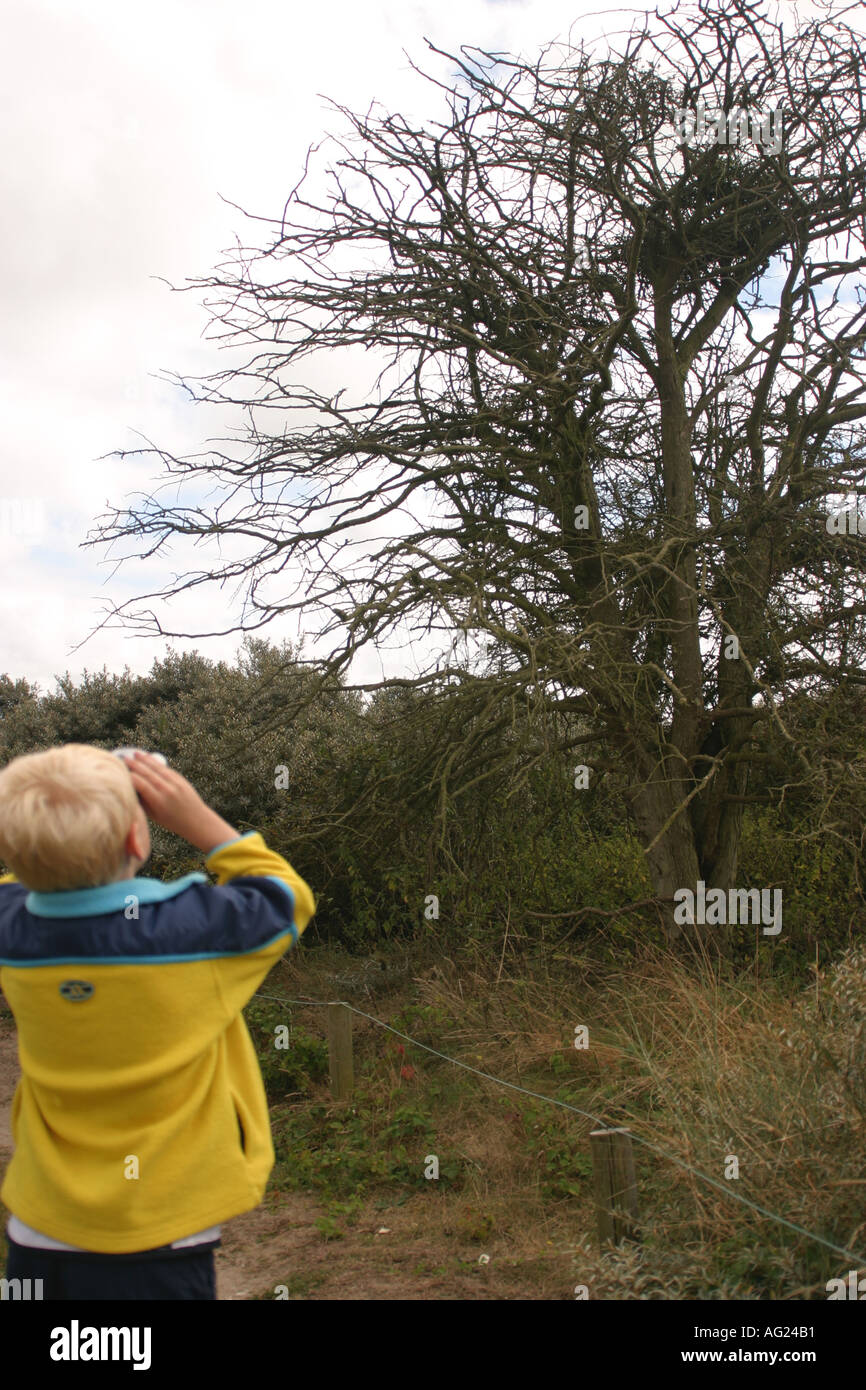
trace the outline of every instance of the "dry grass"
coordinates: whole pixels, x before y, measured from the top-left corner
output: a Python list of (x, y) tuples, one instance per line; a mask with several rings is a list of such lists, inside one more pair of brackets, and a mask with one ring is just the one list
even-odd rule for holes
[[(636, 1144), (644, 1251), (598, 1252), (589, 1198), (572, 1204), (573, 1221), (557, 1231), (555, 1240), (570, 1239), (574, 1260), (593, 1297), (824, 1298), (826, 1279), (848, 1272), (852, 1261), (748, 1207), (739, 1196), (849, 1251), (863, 1248), (864, 1140), (866, 960), (855, 951), (793, 998), (771, 982), (749, 976), (732, 983), (687, 968), (675, 957), (653, 951), (618, 973), (587, 963), (570, 974), (545, 965), (508, 973), (476, 950), (460, 961), (440, 959), (416, 976), (414, 1001), (442, 1018), (436, 1027), (407, 1030), (458, 1059), (535, 1091), (566, 1098), (607, 1123), (624, 1124), (677, 1163)], [(526, 1153), (525, 1126), (516, 1122), (523, 1098), (466, 1073), (436, 1117), (444, 1142), (472, 1162), (471, 1201), (499, 1204), (511, 1234), (533, 1229), (544, 1206), (537, 1156)], [(564, 1111), (552, 1112), (549, 1148), (586, 1155), (589, 1122)], [(585, 1052), (572, 1047), (574, 1025), (588, 1025), (590, 1046)], [(379, 1017), (391, 1017), (403, 998), (381, 998)], [(503, 1121), (502, 1096), (508, 1097), (510, 1121)], [(433, 1074), (421, 1053), (422, 1074)]]

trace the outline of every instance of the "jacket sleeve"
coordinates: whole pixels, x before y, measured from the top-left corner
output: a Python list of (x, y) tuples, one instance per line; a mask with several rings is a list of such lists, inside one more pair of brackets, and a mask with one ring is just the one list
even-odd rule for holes
[[(0, 875), (0, 885), (17, 883), (17, 880), (12, 872), (6, 874)], [(0, 967), (0, 991), (2, 991), (2, 982), (3, 972), (2, 967)]]
[(231, 923), (231, 940), (226, 940), (227, 949), (213, 959), (218, 988), (228, 1011), (233, 1015), (243, 1008), (276, 962), (301, 936), (317, 909), (311, 889), (285, 858), (269, 848), (259, 833), (251, 832), (217, 848), (206, 857), (206, 868), (217, 877), (217, 886), (210, 890), (225, 899), (221, 916), (225, 928)]

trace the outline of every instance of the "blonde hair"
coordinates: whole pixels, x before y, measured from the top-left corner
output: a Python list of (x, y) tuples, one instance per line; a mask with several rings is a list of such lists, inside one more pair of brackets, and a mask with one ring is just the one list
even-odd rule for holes
[(87, 745), (71, 743), (53, 749), (17, 757), (0, 772), (0, 854), (20, 883), (34, 891), (49, 892), (98, 886), (116, 880), (127, 865), (125, 840), (140, 807), (127, 766), (110, 752)]

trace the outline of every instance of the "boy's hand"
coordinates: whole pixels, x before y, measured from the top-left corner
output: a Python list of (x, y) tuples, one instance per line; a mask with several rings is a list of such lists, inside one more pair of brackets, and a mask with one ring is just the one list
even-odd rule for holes
[(137, 751), (132, 755), (124, 758), (145, 813), (158, 825), (177, 834), (206, 854), (224, 842), (239, 838), (240, 833), (207, 805), (189, 781), (178, 772), (169, 768), (156, 758), (144, 752)]

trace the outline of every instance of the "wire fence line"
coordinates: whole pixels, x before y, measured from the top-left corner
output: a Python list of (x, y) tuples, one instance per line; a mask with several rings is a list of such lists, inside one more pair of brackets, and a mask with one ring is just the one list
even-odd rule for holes
[[(359, 1009), (343, 1000), (307, 1000), (285, 999), (256, 992), (254, 997), (267, 1000), (284, 1006), (323, 1007), (338, 1004), (417, 1047), (451, 1064), (498, 1085), (577, 1114), (603, 1129), (609, 1128), (608, 1122), (579, 1107), (551, 1096), (540, 1093), (493, 1075), (442, 1052), (406, 1034), (387, 1023)], [(848, 1250), (764, 1207), (743, 1196), (734, 1189), (689, 1164), (685, 1161), (634, 1132), (630, 1131), (632, 1139), (660, 1157), (677, 1165), (721, 1192), (727, 1197), (850, 1260), (858, 1267), (866, 1266), (866, 1256)]]

